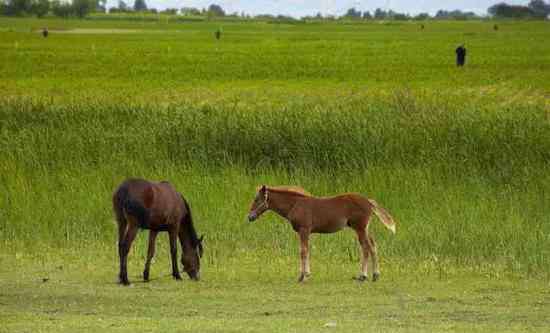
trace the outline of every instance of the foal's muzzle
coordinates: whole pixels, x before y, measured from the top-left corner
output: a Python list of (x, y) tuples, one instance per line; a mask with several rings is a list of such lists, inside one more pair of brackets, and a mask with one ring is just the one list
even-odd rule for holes
[(249, 214), (248, 217), (248, 221), (251, 222), (255, 221), (257, 218), (257, 217), (256, 213), (253, 212)]

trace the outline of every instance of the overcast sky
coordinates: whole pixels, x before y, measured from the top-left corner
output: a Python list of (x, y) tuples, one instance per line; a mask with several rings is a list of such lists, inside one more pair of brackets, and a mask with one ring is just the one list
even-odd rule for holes
[[(224, 10), (229, 13), (244, 11), (249, 14), (282, 14), (297, 17), (308, 15), (313, 15), (319, 12), (323, 14), (341, 15), (349, 8), (353, 7), (363, 11), (368, 10), (372, 11), (377, 8), (390, 9), (400, 12), (415, 14), (426, 12), (433, 14), (440, 9), (450, 10), (459, 9), (465, 11), (473, 11), (479, 14), (485, 14), (488, 7), (503, 0), (458, 0), (454, 1), (444, 0), (358, 0), (354, 1), (346, 0), (146, 0), (147, 5), (158, 9), (190, 7), (204, 8), (213, 3), (221, 5)], [(526, 4), (530, 1), (512, 0), (503, 1), (510, 4)], [(108, 7), (116, 6), (119, 0), (108, 0)], [(126, 0), (127, 5), (133, 5), (133, 0)]]

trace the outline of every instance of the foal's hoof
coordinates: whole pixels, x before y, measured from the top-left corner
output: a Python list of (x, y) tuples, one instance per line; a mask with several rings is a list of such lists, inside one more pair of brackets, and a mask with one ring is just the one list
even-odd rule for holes
[(143, 275), (144, 282), (149, 282), (149, 272), (144, 272)]
[(358, 276), (353, 278), (353, 279), (357, 281), (362, 282), (368, 281), (368, 277), (365, 275), (362, 274)]
[(298, 280), (299, 284), (300, 283), (307, 281), (311, 274), (309, 273), (304, 273), (306, 274), (301, 274)]
[(173, 278), (176, 280), (182, 280), (182, 278), (180, 274), (179, 273), (177, 274), (173, 274)]
[(375, 281), (379, 280), (380, 276), (380, 272), (374, 272), (373, 275), (373, 282), (377, 282)]

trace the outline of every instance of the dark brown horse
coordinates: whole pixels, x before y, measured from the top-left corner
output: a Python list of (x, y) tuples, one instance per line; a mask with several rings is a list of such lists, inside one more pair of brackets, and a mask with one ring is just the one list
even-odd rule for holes
[(249, 222), (254, 221), (267, 210), (272, 210), (290, 222), (293, 228), (299, 235), (301, 246), (300, 250), (301, 260), (301, 273), (298, 282), (303, 282), (310, 274), (308, 241), (311, 233), (333, 233), (341, 230), (346, 226), (351, 228), (356, 232), (362, 252), (361, 272), (357, 280), (364, 281), (368, 279), (367, 266), (368, 257), (372, 254), (373, 272), (373, 281), (379, 280), (380, 274), (375, 240), (368, 232), (369, 219), (374, 212), (387, 228), (395, 233), (396, 224), (388, 212), (377, 204), (374, 200), (365, 198), (358, 194), (345, 194), (332, 197), (317, 198), (312, 196), (299, 187), (268, 187), (264, 185), (259, 189), (253, 202), (248, 216)]
[(181, 280), (177, 262), (177, 242), (178, 236), (182, 249), (182, 262), (184, 269), (191, 279), (198, 280), (200, 276), (200, 259), (203, 253), (202, 242), (202, 237), (199, 239), (194, 228), (190, 209), (188, 204), (181, 194), (179, 194), (171, 184), (165, 181), (159, 182), (151, 182), (140, 179), (128, 179), (117, 188), (113, 196), (113, 207), (118, 225), (118, 245), (120, 264), (119, 280), (121, 284), (129, 285), (127, 270), (127, 260), (130, 249), (139, 229), (150, 229), (147, 260), (143, 274), (144, 281), (148, 281), (151, 261), (155, 252), (155, 242), (158, 232), (165, 231), (169, 233), (172, 274), (175, 279)]

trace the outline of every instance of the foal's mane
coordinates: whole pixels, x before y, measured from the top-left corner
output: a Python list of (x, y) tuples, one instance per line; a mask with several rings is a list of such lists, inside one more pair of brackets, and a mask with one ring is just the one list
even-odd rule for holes
[(297, 186), (275, 186), (273, 187), (268, 187), (268, 190), (281, 193), (286, 193), (305, 197), (309, 197), (312, 196), (311, 194), (301, 187)]

